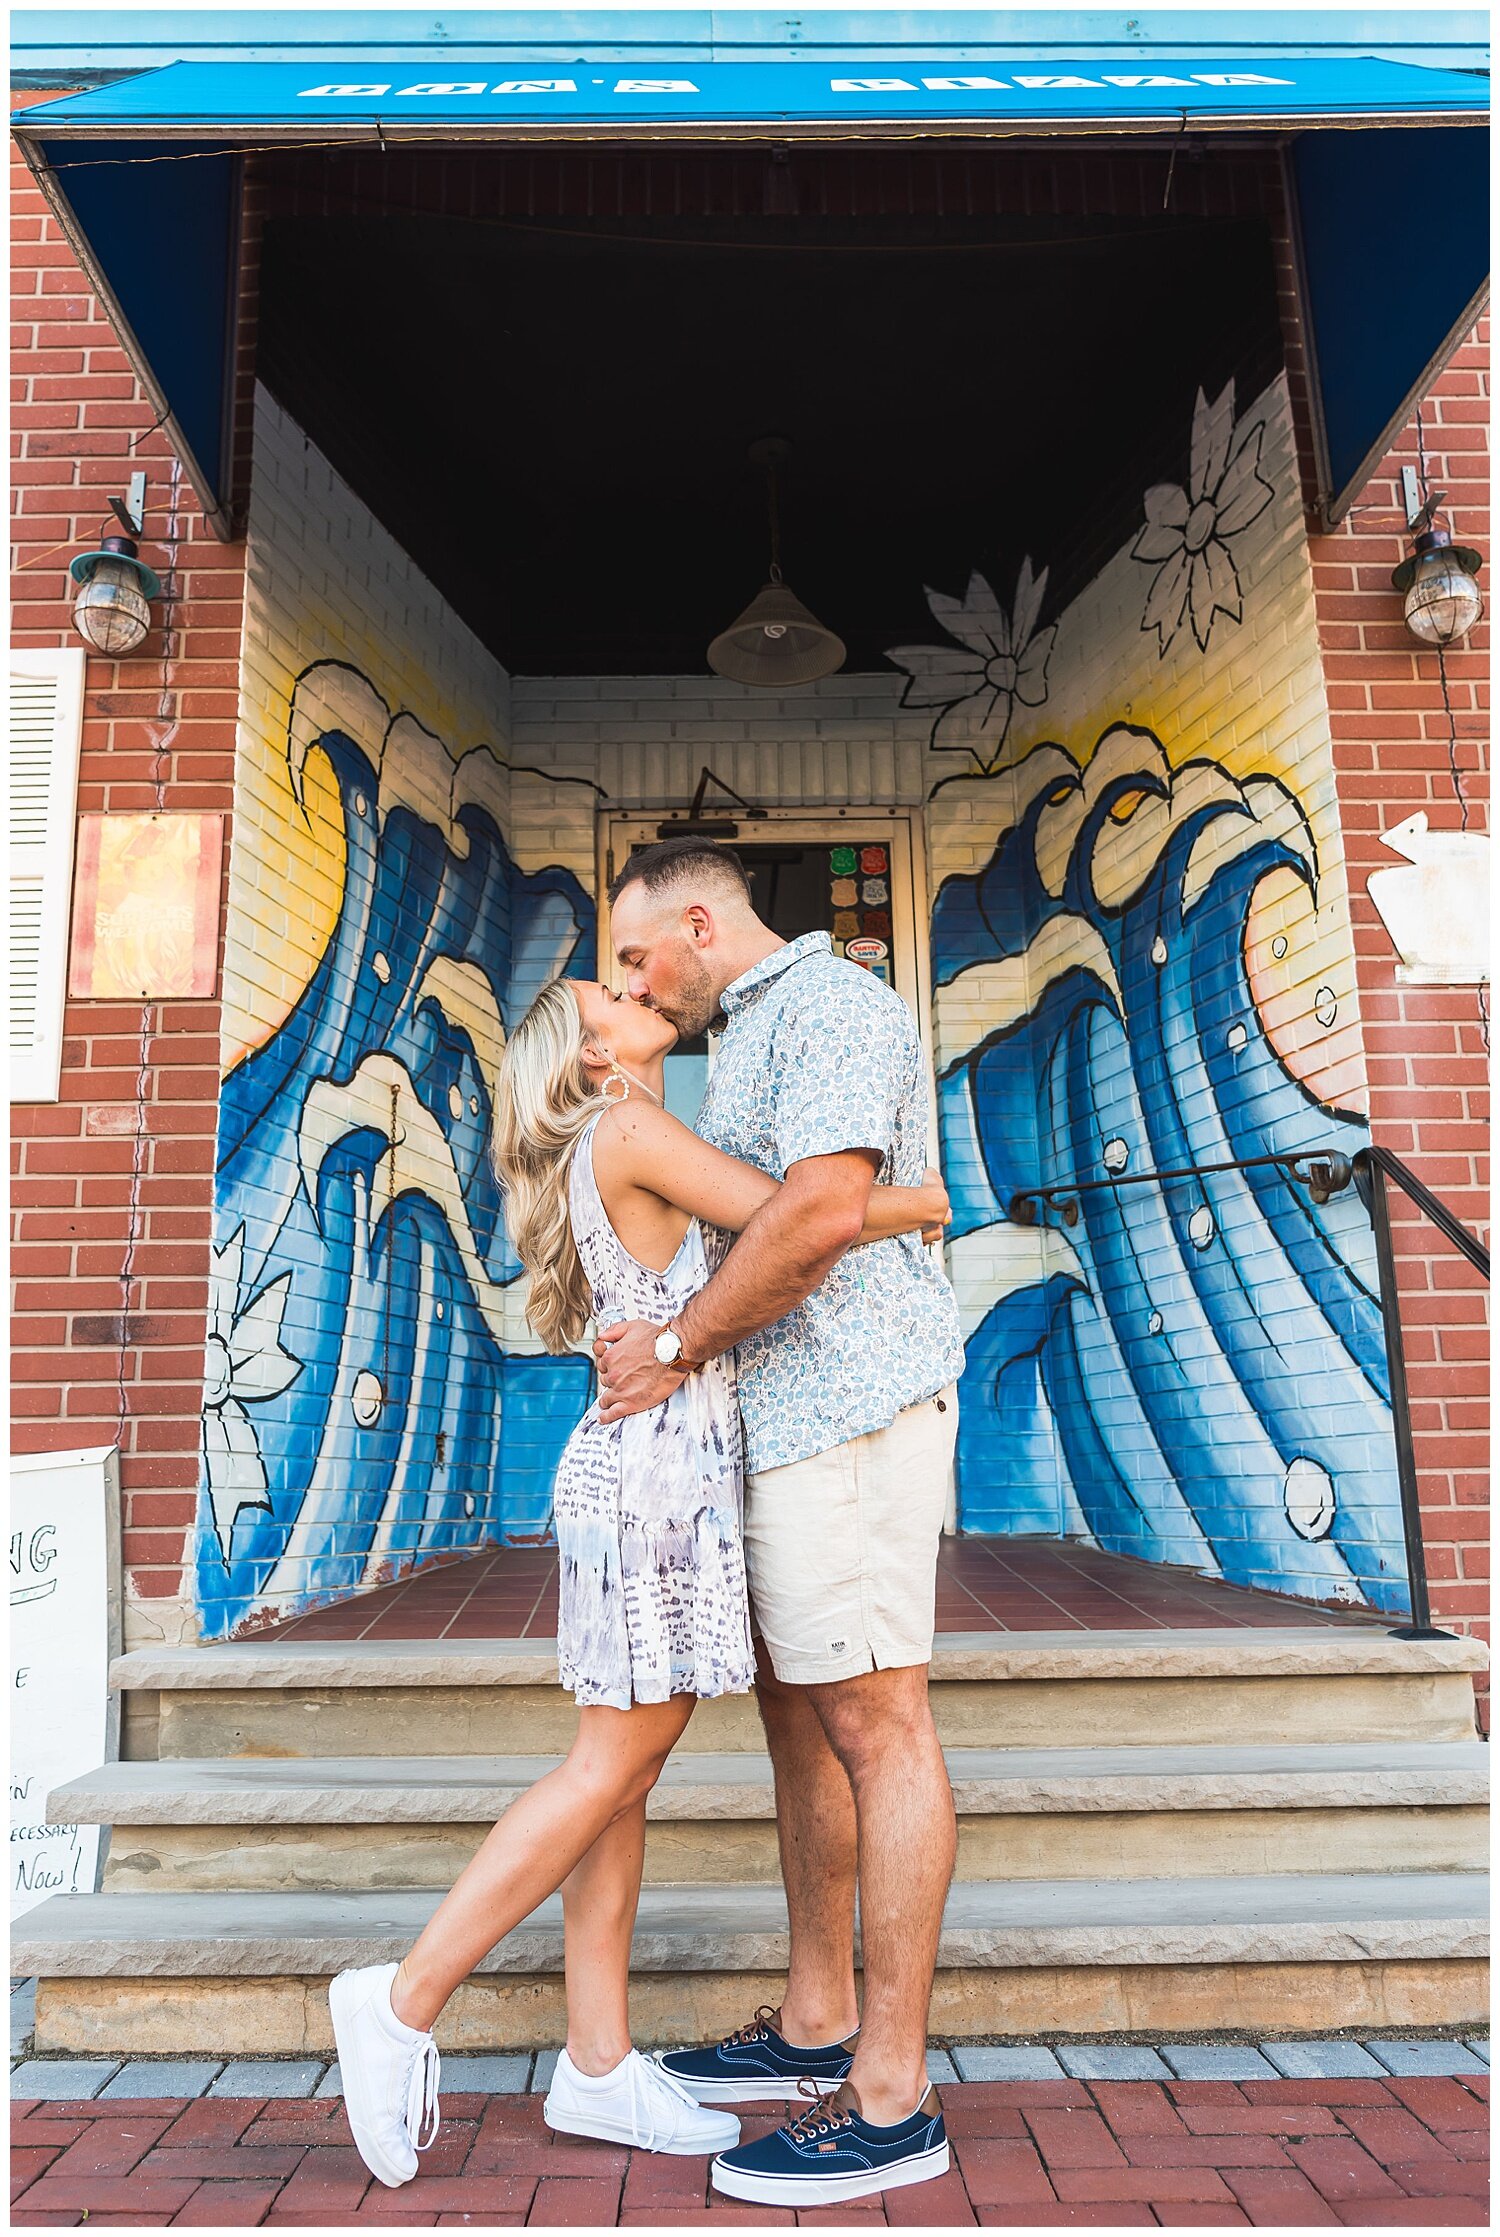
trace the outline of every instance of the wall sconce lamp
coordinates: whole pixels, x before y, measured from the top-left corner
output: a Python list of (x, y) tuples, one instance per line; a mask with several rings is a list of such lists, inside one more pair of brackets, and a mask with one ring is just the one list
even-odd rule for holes
[(1474, 578), (1483, 563), (1479, 551), (1453, 543), (1450, 530), (1434, 526), (1433, 517), (1447, 493), (1436, 491), (1422, 504), (1417, 504), (1416, 477), (1410, 468), (1402, 470), (1409, 534), (1413, 539), (1413, 552), (1392, 574), (1392, 586), (1405, 594), (1404, 617), (1408, 630), (1422, 644), (1441, 650), (1466, 637), (1483, 614), (1483, 597)]
[(142, 530), (146, 477), (143, 473), (132, 475), (128, 499), (110, 498), (110, 506), (126, 533), (102, 538), (98, 549), (76, 555), (68, 570), (77, 587), (72, 618), (77, 631), (96, 651), (119, 658), (136, 651), (149, 633), (152, 600), (161, 597), (163, 587), (155, 572), (138, 559), (138, 540)]

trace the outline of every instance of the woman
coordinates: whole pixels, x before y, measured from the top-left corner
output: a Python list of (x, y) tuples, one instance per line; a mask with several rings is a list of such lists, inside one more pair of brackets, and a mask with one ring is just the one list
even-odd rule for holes
[[(699, 1698), (749, 1690), (755, 1672), (740, 1535), (741, 1447), (731, 1360), (697, 1367), (657, 1409), (605, 1425), (592, 1405), (566, 1444), (553, 1493), (560, 1568), (559, 1673), (581, 1707), (578, 1735), (564, 1763), (533, 1785), (499, 1820), (403, 1961), (340, 1974), (329, 1989), (347, 2111), (359, 2152), (378, 2179), (393, 2188), (409, 2180), (437, 2130), (438, 2054), (430, 2031), (449, 1997), (497, 1942), (562, 1886), (568, 2035), (543, 2111), (551, 2128), (678, 2154), (716, 2153), (739, 2140), (735, 2116), (697, 2104), (678, 2083), (631, 2047), (627, 2009), (630, 1948), (642, 1874), (647, 1798)], [(710, 1147), (663, 1109), (664, 1060), (677, 1034), (656, 1012), (595, 982), (558, 980), (545, 987), (508, 1043), (502, 1064), (495, 1147), (514, 1244), (529, 1276), (528, 1319), (550, 1352), (576, 1347), (589, 1320), (670, 1322), (709, 1277), (711, 1262), (780, 1184)], [(949, 1207), (933, 1173), (923, 1189), (873, 1189), (862, 1243), (916, 1228), (939, 1232)]]

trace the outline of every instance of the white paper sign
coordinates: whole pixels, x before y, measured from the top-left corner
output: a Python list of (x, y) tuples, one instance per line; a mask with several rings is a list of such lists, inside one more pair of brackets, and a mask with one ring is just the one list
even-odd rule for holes
[(13, 1918), (53, 1894), (92, 1891), (98, 1880), (101, 1827), (46, 1823), (47, 1794), (60, 1784), (115, 1758), (119, 1710), (107, 1684), (110, 1659), (119, 1650), (118, 1461), (114, 1447), (13, 1457), (9, 1524), (11, 1647), (11, 1914)]

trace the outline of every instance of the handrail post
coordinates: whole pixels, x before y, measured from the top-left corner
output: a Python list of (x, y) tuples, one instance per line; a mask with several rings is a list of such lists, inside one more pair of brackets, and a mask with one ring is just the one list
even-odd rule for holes
[(1356, 1160), (1368, 1178), (1368, 1205), (1376, 1248), (1378, 1286), (1383, 1325), (1411, 1607), (1411, 1623), (1392, 1628), (1391, 1636), (1411, 1640), (1451, 1639), (1457, 1636), (1432, 1624), (1421, 1525), (1418, 1475), (1415, 1456), (1385, 1173), (1378, 1160), (1360, 1153)]

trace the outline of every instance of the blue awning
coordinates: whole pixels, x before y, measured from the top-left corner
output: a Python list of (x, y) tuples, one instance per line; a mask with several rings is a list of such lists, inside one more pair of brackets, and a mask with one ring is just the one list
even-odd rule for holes
[(228, 534), (229, 411), (234, 369), (240, 154), (301, 145), (763, 141), (805, 137), (816, 141), (1269, 132), (1286, 143), (1297, 211), (1325, 518), (1338, 518), (1427, 376), (1476, 314), (1488, 281), (1487, 78), (1371, 57), (1163, 58), (1155, 53), (1030, 67), (1014, 63), (698, 62), (659, 68), (592, 61), (495, 66), (362, 64), (357, 57), (315, 63), (176, 63), (26, 109), (14, 121), (26, 154), (122, 337), (217, 528)]
[(1291, 145), (1290, 176), (1300, 248), (1302, 305), (1308, 344), (1323, 515), (1331, 525), (1346, 511), (1435, 373), (1473, 324), (1487, 297), (1489, 256), (1488, 132), (1436, 127), (1406, 132), (1320, 132), (1301, 135)]
[(598, 62), (542, 63), (529, 75), (457, 64), (443, 74), (391, 65), (179, 62), (47, 105), (48, 126), (158, 132), (328, 127), (342, 130), (379, 124), (387, 136), (444, 126), (514, 130), (671, 126), (690, 129), (853, 126), (858, 132), (895, 125), (1122, 129), (1171, 122), (1261, 127), (1376, 118), (1437, 121), (1485, 114), (1488, 88), (1482, 79), (1372, 57), (1173, 61), (1152, 55), (1132, 71), (1119, 61), (957, 66), (950, 62), (869, 65), (796, 62), (711, 62), (655, 71)]

